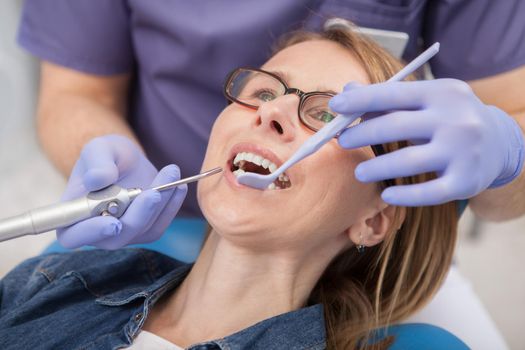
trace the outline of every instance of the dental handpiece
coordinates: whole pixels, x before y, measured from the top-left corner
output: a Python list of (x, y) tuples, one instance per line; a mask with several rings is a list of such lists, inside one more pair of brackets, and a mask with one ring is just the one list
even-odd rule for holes
[[(134, 188), (126, 189), (116, 185), (112, 185), (98, 191), (90, 192), (85, 196), (76, 199), (55, 204), (35, 209), (22, 214), (5, 219), (0, 221), (0, 242), (27, 235), (34, 235), (69, 226), (92, 217), (103, 215), (111, 215), (117, 218), (121, 217), (131, 203), (143, 190), (139, 188)], [(158, 191), (161, 191), (174, 188), (181, 185), (197, 181), (201, 179), (221, 172), (222, 168), (219, 167), (202, 173), (170, 183), (152, 188)]]

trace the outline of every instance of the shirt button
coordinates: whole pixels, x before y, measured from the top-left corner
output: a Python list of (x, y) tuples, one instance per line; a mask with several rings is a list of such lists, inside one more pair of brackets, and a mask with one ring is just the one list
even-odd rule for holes
[(134, 320), (135, 322), (139, 322), (142, 318), (143, 317), (143, 313), (141, 312), (139, 313), (134, 316)]

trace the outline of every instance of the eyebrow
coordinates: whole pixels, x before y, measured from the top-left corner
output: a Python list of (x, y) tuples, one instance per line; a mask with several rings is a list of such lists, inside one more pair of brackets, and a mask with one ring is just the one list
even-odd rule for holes
[(326, 88), (323, 86), (318, 86), (318, 90), (316, 91), (330, 93), (336, 95), (340, 93), (341, 92), (337, 92), (333, 90)]
[[(285, 72), (277, 70), (269, 70), (270, 73), (274, 74), (286, 82), (287, 85), (289, 85), (289, 74)], [(329, 89), (328, 89), (323, 86), (318, 86), (316, 91), (308, 91), (311, 92), (323, 92), (330, 93), (335, 95), (339, 93), (333, 90)]]
[(282, 71), (276, 70), (269, 70), (267, 71), (277, 76), (283, 80), (288, 84), (289, 78), (289, 77), (288, 73)]

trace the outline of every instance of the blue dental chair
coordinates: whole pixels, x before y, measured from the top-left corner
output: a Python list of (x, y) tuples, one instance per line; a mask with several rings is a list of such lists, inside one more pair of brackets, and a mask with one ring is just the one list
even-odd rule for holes
[[(166, 255), (183, 262), (189, 263), (194, 262), (200, 251), (205, 235), (207, 226), (206, 221), (200, 218), (175, 218), (160, 239), (151, 243), (131, 245), (130, 247), (149, 249)], [(44, 250), (42, 254), (66, 252), (72, 251), (61, 246), (58, 241), (55, 241)], [(85, 247), (82, 250), (96, 249), (93, 247)]]

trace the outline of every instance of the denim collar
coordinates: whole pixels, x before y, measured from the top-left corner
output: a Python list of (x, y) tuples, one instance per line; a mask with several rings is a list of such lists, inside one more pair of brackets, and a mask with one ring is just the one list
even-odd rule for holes
[[(326, 340), (323, 310), (321, 303), (283, 314), (267, 319), (238, 332), (221, 339), (210, 342), (218, 345), (222, 349), (273, 349), (277, 347), (284, 349), (307, 349), (311, 350), (326, 349)], [(189, 349), (198, 348), (200, 344), (196, 344)]]
[(139, 298), (143, 298), (155, 301), (163, 295), (167, 291), (180, 285), (189, 273), (193, 265), (189, 264), (187, 265), (183, 265), (176, 268), (156, 280), (152, 283), (145, 286), (118, 290), (103, 296), (96, 299), (96, 303), (109, 306), (119, 306), (127, 304)]

